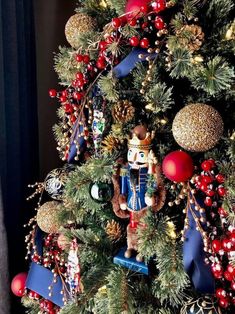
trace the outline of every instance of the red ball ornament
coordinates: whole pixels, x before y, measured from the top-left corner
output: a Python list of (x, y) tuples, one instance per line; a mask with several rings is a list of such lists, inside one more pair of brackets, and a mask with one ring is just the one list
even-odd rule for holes
[(22, 297), (24, 294), (25, 285), (27, 277), (27, 273), (23, 272), (18, 274), (13, 278), (13, 279), (11, 283), (11, 289), (14, 295), (15, 294), (17, 296)]
[(163, 172), (167, 178), (173, 181), (178, 182), (182, 182), (186, 181), (192, 177), (194, 169), (193, 161), (190, 155), (185, 152), (181, 151), (175, 151), (170, 153), (164, 158), (162, 166), (163, 170)]
[(126, 4), (125, 11), (126, 15), (127, 13), (131, 13), (129, 15), (130, 17), (134, 16), (136, 17), (140, 15), (142, 11), (143, 13), (148, 12), (148, 6), (150, 2), (149, 0), (128, 0)]

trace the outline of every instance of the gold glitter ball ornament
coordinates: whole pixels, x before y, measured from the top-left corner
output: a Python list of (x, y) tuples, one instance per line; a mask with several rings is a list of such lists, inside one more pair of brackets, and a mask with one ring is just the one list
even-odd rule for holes
[(65, 29), (65, 35), (68, 42), (72, 47), (77, 49), (80, 45), (79, 36), (84, 33), (86, 33), (95, 29), (96, 23), (94, 19), (94, 18), (82, 13), (78, 13), (70, 17), (66, 24)]
[(47, 233), (57, 233), (61, 225), (59, 221), (58, 214), (60, 211), (60, 203), (56, 201), (51, 201), (43, 204), (38, 210), (36, 219), (38, 225), (41, 230)]
[(203, 152), (208, 150), (214, 147), (217, 143), (221, 137), (223, 132), (223, 121), (219, 113), (211, 106), (205, 104), (198, 103), (194, 104), (190, 104), (186, 106), (177, 113), (173, 121), (172, 130), (175, 141), (183, 148), (189, 151), (196, 152)]

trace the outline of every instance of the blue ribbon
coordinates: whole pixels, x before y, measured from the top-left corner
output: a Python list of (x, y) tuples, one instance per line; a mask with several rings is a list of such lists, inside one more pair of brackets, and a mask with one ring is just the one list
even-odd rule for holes
[[(57, 282), (55, 283), (53, 282), (54, 278), (53, 274), (51, 271), (44, 267), (34, 262), (32, 262), (30, 268), (26, 282), (26, 287), (31, 290), (38, 293), (40, 295), (46, 299), (61, 307), (64, 306), (63, 297), (64, 296), (60, 293), (63, 288), (63, 285), (60, 277), (58, 275), (57, 278)], [(50, 289), (49, 291), (48, 287), (52, 285), (52, 296), (49, 296)]]
[[(146, 61), (146, 58), (149, 57), (152, 59), (154, 59), (155, 58), (157, 54), (155, 53), (148, 53), (146, 49), (138, 48), (133, 48), (133, 49), (126, 58), (123, 59), (118, 65), (114, 67), (113, 72), (114, 73), (116, 78), (121, 78), (125, 77), (135, 68), (137, 63), (141, 62)], [(140, 53), (142, 56), (143, 54), (143, 58), (139, 58)]]
[[(200, 213), (195, 210), (195, 203), (192, 204), (188, 202), (187, 214), (189, 227), (186, 231), (185, 234), (186, 239), (185, 239), (183, 247), (183, 259), (185, 271), (187, 272), (196, 290), (202, 293), (214, 294), (215, 290), (215, 282), (211, 271), (210, 266), (205, 263), (205, 257), (204, 246), (201, 233), (196, 228), (197, 226), (193, 214), (198, 218), (202, 217), (206, 219), (205, 213)], [(201, 224), (204, 230), (206, 230), (206, 223)]]
[[(60, 293), (64, 288), (61, 278), (58, 275), (56, 278), (56, 283), (53, 282), (54, 278), (54, 274), (48, 269), (32, 261), (28, 274), (26, 282), (26, 287), (31, 290), (37, 293), (46, 299), (61, 307), (64, 306), (63, 298), (64, 296)], [(38, 227), (35, 236), (35, 244), (37, 248), (37, 252), (41, 257), (43, 254), (43, 243), (44, 233)], [(49, 296), (50, 290), (47, 288), (52, 285), (52, 296)], [(69, 296), (67, 292), (66, 296), (69, 300)]]

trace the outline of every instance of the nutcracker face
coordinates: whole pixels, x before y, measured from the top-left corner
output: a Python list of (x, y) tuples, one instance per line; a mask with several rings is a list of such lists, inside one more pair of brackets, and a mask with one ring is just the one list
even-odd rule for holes
[(130, 165), (133, 169), (138, 169), (142, 167), (146, 167), (148, 162), (148, 158), (149, 150), (147, 150), (136, 148), (129, 148), (128, 153), (128, 161)]

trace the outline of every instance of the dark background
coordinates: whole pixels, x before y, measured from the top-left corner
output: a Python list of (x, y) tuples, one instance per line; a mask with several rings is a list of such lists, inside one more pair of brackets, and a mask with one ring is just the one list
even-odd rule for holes
[[(9, 277), (10, 281), (17, 273), (28, 270), (28, 264), (24, 258), (26, 252), (24, 238), (26, 231), (23, 226), (34, 214), (34, 203), (25, 201), (31, 190), (26, 187), (36, 181), (42, 182), (48, 172), (62, 163), (58, 158), (56, 147), (52, 132), (52, 127), (56, 120), (57, 101), (49, 98), (48, 93), (49, 88), (59, 88), (57, 77), (53, 69), (53, 53), (58, 51), (58, 45), (68, 45), (64, 35), (64, 26), (69, 17), (74, 14), (76, 0), (33, 0), (0, 0), (0, 139), (0, 164), (4, 214), (8, 241)], [(13, 296), (9, 290), (11, 297), (11, 314), (18, 314), (25, 313), (20, 304), (20, 298)]]

